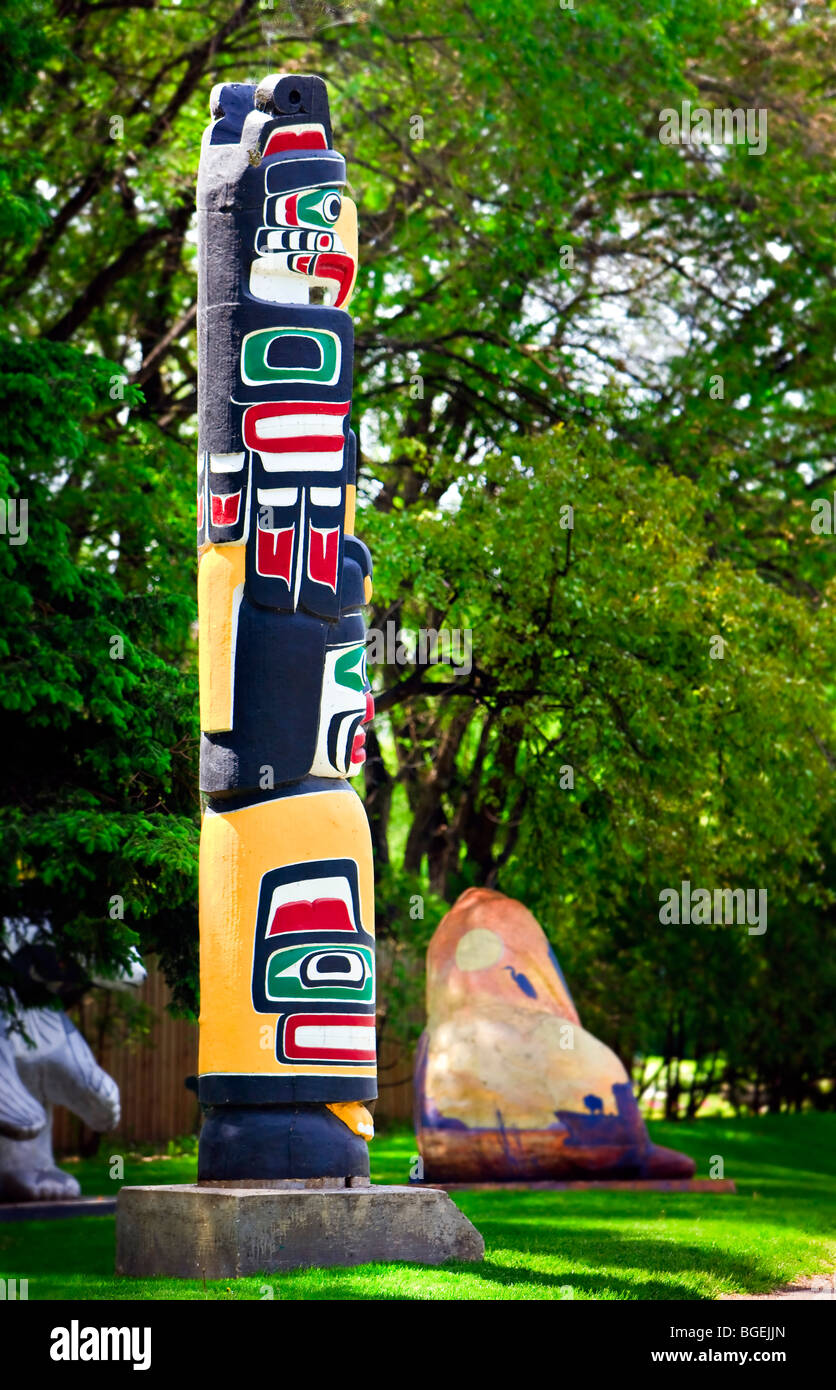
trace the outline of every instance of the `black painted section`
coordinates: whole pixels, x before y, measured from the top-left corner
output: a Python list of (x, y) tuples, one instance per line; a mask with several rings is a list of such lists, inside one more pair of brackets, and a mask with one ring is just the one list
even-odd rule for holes
[(353, 796), (357, 794), (348, 782), (333, 778), (327, 778), (310, 775), (300, 781), (282, 786), (274, 790), (265, 790), (238, 792), (225, 796), (219, 795), (209, 798), (208, 809), (223, 814), (290, 796), (309, 795), (320, 793), (343, 793)]
[(244, 120), (254, 108), (255, 86), (249, 83), (225, 83), (212, 106), (212, 115), (217, 119), (211, 130), (211, 144), (235, 144), (239, 142)]
[(235, 668), (234, 731), (201, 735), (200, 788), (211, 795), (246, 788), (270, 790), (281, 783), (298, 781), (309, 771), (315, 750), (322, 674), (329, 628), (324, 621), (298, 613), (292, 622), (283, 621), (279, 614), (250, 602), (245, 593), (239, 610)]
[[(247, 283), (240, 285), (237, 279), (220, 287), (240, 302), (235, 305), (218, 302), (218, 291), (198, 315), (198, 344), (201, 376), (200, 449), (207, 452), (232, 453), (244, 451), (243, 421), (245, 409), (259, 404), (286, 401), (343, 403), (351, 401), (354, 344), (352, 321), (344, 309), (273, 304), (251, 297)], [(336, 380), (325, 383), (315, 381), (242, 383), (239, 372), (243, 339), (254, 332), (285, 329), (332, 333), (339, 343), (339, 359)], [(288, 346), (295, 349), (294, 365), (302, 369), (315, 368), (321, 358), (310, 338), (278, 339), (269, 354), (268, 367), (290, 368)], [(209, 241), (212, 256), (233, 258), (241, 255), (240, 224), (225, 216), (219, 226), (207, 231), (202, 240)], [(270, 486), (332, 486), (345, 482), (345, 462), (341, 471), (318, 470), (297, 474), (270, 473)], [(253, 256), (251, 250), (245, 267), (247, 280)], [(223, 278), (228, 281), (228, 266)]]
[(326, 82), (318, 76), (306, 74), (294, 74), (280, 77), (275, 81), (266, 78), (257, 88), (256, 103), (259, 109), (269, 113), (276, 118), (270, 127), (291, 124), (301, 118), (323, 125), (329, 146), (332, 138)]
[(268, 1180), (332, 1177), (369, 1177), (368, 1145), (323, 1105), (288, 1105), (284, 1106), (225, 1106), (207, 1109), (199, 1143), (198, 1181)]
[[(266, 966), (270, 956), (284, 945), (303, 945), (312, 949), (330, 945), (336, 948), (358, 946), (374, 948), (375, 940), (363, 927), (357, 864), (355, 860), (330, 858), (317, 863), (293, 864), (282, 866), (263, 875), (260, 886), (255, 935), (252, 984), (252, 1000), (254, 1011), (275, 1015), (300, 1012), (328, 1014), (350, 1012), (354, 1014), (375, 1015), (375, 1003), (350, 1005), (317, 1001), (316, 996), (286, 1006), (268, 997), (265, 991)], [(345, 876), (350, 886), (357, 932), (343, 935), (314, 929), (293, 933), (290, 937), (269, 936), (269, 910), (274, 889), (301, 880), (312, 899), (317, 896), (316, 881), (336, 875)], [(277, 1033), (282, 1020), (277, 1017)], [(357, 1065), (353, 1061), (342, 1065)]]
[(358, 1077), (310, 1076), (289, 1074), (256, 1076), (228, 1073), (211, 1073), (199, 1076), (198, 1091), (201, 1104), (209, 1106), (282, 1105), (295, 1102), (315, 1103), (376, 1100), (378, 1094), (376, 1077)]

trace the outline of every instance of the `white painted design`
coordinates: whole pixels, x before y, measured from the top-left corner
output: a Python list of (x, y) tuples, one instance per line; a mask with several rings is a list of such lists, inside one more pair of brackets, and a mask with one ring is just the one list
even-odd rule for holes
[(303, 540), (305, 535), (306, 517), (306, 496), (304, 488), (301, 494), (301, 502), (299, 520), (299, 531), (300, 543), (297, 549), (295, 582), (294, 589), (294, 611), (297, 607), (302, 583), (302, 559), (304, 547)]
[[(353, 928), (357, 929), (350, 884), (344, 874), (313, 879), (300, 879), (287, 884), (278, 886), (273, 889), (267, 923), (267, 935), (277, 910), (289, 903), (303, 902), (310, 903), (319, 899), (335, 899), (344, 903)], [(276, 938), (295, 933), (276, 933)]]
[(285, 264), (277, 264), (279, 258), (272, 254), (258, 256), (251, 265), (249, 287), (252, 296), (261, 300), (273, 303), (306, 305), (310, 303), (310, 289), (313, 283), (308, 277), (300, 275), (287, 269), (285, 256), (280, 258)]
[(265, 471), (279, 473), (340, 472), (343, 465), (343, 451), (292, 453), (275, 453), (258, 450)]
[(246, 455), (244, 451), (239, 453), (209, 453), (209, 470), (214, 473), (228, 473), (237, 472), (243, 469)]
[(294, 505), (298, 499), (299, 490), (295, 488), (258, 488), (257, 493), (259, 504), (280, 507), (289, 507)]
[[(358, 954), (351, 952), (336, 952), (330, 949), (307, 960), (306, 971), (308, 980), (312, 982), (328, 982), (338, 984), (357, 983), (365, 980), (367, 972), (365, 959)], [(321, 962), (332, 960), (336, 953), (342, 961), (349, 963), (349, 969), (345, 971), (321, 969)], [(281, 974), (291, 973), (286, 971)], [(298, 962), (295, 968), (298, 969)]]
[[(352, 762), (353, 740), (351, 733), (358, 719), (366, 713), (366, 695), (337, 681), (335, 673), (336, 662), (347, 651), (355, 648), (358, 655), (358, 669), (364, 653), (363, 644), (349, 643), (342, 646), (329, 648), (326, 652), (316, 745), (311, 767), (311, 775), (333, 778), (357, 776), (364, 762)], [(337, 762), (336, 766), (329, 760), (328, 737), (331, 724), (334, 718), (340, 719), (336, 750)]]
[(370, 1041), (373, 1034), (373, 1019), (368, 1027), (352, 1025), (298, 1025), (293, 1033), (294, 1047), (304, 1050), (350, 1050), (366, 1052), (370, 1050)]

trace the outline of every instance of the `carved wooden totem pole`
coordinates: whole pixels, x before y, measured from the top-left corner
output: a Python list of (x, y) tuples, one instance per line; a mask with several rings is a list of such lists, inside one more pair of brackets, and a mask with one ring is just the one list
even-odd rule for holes
[(313, 76), (288, 76), (214, 88), (199, 170), (199, 421), (198, 498), (201, 786), (205, 801), (200, 854), (201, 993), (199, 1095), (206, 1115), (198, 1152), (200, 1182), (366, 1177), (372, 1120), (363, 1103), (376, 1096), (374, 923), (371, 842), (363, 805), (348, 781), (365, 761), (363, 725), (374, 713), (365, 663), (363, 606), (371, 594), (371, 556), (354, 532), (356, 440), (350, 426), (353, 355), (353, 325), (347, 312), (357, 269), (356, 209), (343, 192), (346, 165), (333, 146), (325, 83)]

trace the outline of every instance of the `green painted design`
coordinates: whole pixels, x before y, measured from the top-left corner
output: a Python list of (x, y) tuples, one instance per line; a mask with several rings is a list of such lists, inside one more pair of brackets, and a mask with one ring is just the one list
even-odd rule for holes
[[(315, 382), (327, 385), (335, 383), (339, 375), (341, 360), (341, 349), (337, 335), (327, 330), (278, 326), (253, 332), (244, 337), (242, 345), (242, 378), (245, 383), (255, 385), (273, 382), (300, 383)], [(271, 367), (267, 360), (271, 344), (280, 337), (305, 338), (314, 340), (320, 349), (321, 361), (320, 366), (308, 368), (296, 366)]]
[[(374, 952), (368, 947), (321, 944), (280, 948), (269, 957), (266, 973), (266, 993), (268, 998), (277, 1002), (302, 999), (340, 1002), (369, 1003), (374, 1000)], [(362, 983), (358, 980), (355, 987), (340, 985), (337, 978), (316, 979), (321, 972), (337, 975), (334, 971), (328, 972), (328, 958), (352, 956), (364, 973)]]
[(341, 207), (341, 199), (339, 189), (335, 187), (328, 187), (300, 194), (297, 198), (296, 210), (298, 222), (330, 230), (338, 219)]
[(337, 684), (362, 693), (365, 688), (365, 649), (363, 645), (350, 648), (340, 655), (335, 662), (334, 675)]

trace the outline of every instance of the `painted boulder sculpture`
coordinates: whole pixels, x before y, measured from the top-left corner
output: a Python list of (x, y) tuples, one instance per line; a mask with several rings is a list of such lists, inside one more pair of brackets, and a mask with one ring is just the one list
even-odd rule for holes
[(347, 780), (361, 769), (365, 757), (363, 725), (374, 713), (365, 663), (363, 606), (371, 595), (371, 560), (366, 546), (354, 536), (357, 444), (350, 423), (353, 358), (353, 325), (347, 310), (357, 269), (357, 210), (345, 194), (346, 162), (333, 148), (326, 86), (318, 77), (294, 75), (214, 88), (198, 177), (198, 581), (202, 791), (205, 801), (200, 850), (201, 1011), (198, 1092), (205, 1116), (199, 1147), (199, 1182), (361, 1179), (367, 1176), (372, 1119), (364, 1103), (376, 1098), (374, 913), (371, 839), (362, 803)]
[(521, 903), (489, 889), (471, 889), (464, 892), (433, 934), (427, 956), (427, 1026), (419, 1045), (416, 1075), (416, 1128), (425, 1181), (448, 1182), (690, 1178), (696, 1167), (688, 1156), (651, 1144), (625, 1068), (611, 1050), (583, 1029), (556, 958), (538, 922)]

